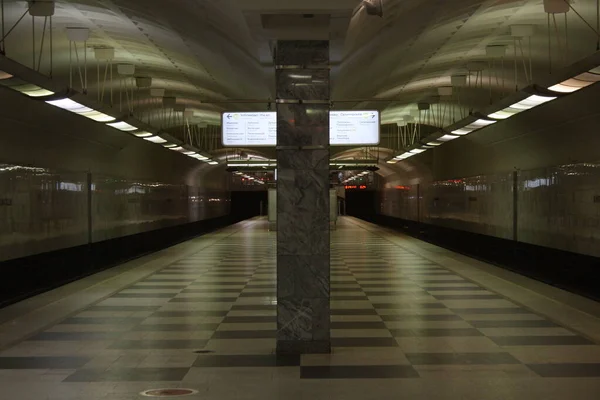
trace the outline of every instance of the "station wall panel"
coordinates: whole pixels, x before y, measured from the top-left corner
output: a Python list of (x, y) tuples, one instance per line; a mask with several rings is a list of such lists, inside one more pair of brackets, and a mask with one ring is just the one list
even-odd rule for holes
[(439, 181), (409, 186), (390, 187), (382, 190), (379, 212), (383, 215), (510, 240), (515, 239), (522, 242), (596, 257), (600, 257), (600, 163), (580, 163), (523, 171), (516, 173), (501, 173)]
[(230, 197), (226, 190), (207, 190), (199, 187), (77, 172), (71, 172), (10, 164), (0, 164), (0, 261), (8, 260), (117, 238), (160, 229), (229, 215)]

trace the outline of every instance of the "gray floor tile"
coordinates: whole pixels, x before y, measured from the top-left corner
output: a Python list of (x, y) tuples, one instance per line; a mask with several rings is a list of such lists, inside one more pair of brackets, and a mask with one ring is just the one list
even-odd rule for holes
[(189, 279), (177, 278), (148, 278), (139, 282), (142, 283), (147, 283), (151, 282), (156, 283), (164, 283), (183, 282), (187, 282), (191, 283), (195, 280), (193, 278)]
[(373, 305), (375, 309), (403, 309), (407, 308), (428, 309), (444, 309), (447, 307), (441, 303), (411, 303), (407, 302), (405, 303), (377, 303)]
[(237, 301), (238, 297), (175, 297), (168, 301), (171, 303), (232, 303)]
[(333, 288), (331, 291), (332, 294), (342, 293), (349, 292), (353, 292), (360, 291), (360, 289), (358, 288)]
[(331, 322), (331, 329), (387, 329), (386, 325), (382, 322), (378, 322), (374, 321), (375, 322)]
[(500, 299), (504, 299), (504, 297), (498, 295), (492, 294), (455, 294), (451, 295), (433, 295), (436, 299), (441, 300), (479, 300)]
[(231, 309), (231, 311), (273, 311), (277, 309), (277, 305), (236, 305), (234, 304)]
[(483, 320), (485, 321), (470, 320), (469, 323), (477, 328), (533, 328), (538, 327), (542, 328), (547, 327), (558, 327), (560, 326), (550, 321), (544, 320)]
[[(175, 294), (177, 293), (118, 293), (114, 295), (109, 298), (171, 298), (177, 295)], [(159, 290), (158, 288), (157, 291)]]
[(452, 329), (438, 328), (424, 328), (422, 329), (390, 329), (390, 331), (394, 337), (461, 337), (484, 336), (481, 332), (473, 328), (456, 328)]
[(368, 300), (368, 297), (365, 295), (361, 296), (345, 295), (331, 295), (331, 300)]
[(278, 292), (274, 291), (266, 291), (264, 292), (242, 292), (239, 297), (276, 297)]
[(188, 286), (187, 284), (175, 285), (162, 285), (158, 286), (156, 285), (140, 284), (136, 284), (129, 287), (127, 288), (130, 289), (153, 289), (157, 290), (164, 289), (184, 289)]
[(384, 379), (413, 378), (418, 378), (419, 374), (410, 366), (401, 365), (399, 366), (303, 366), (300, 373), (301, 379)]
[(210, 288), (212, 289), (185, 289), (180, 292), (183, 293), (200, 293), (198, 294), (207, 293), (211, 293), (209, 294), (218, 293), (233, 293), (237, 294), (241, 293), (243, 289), (222, 289), (218, 288), (214, 289)]
[(520, 364), (520, 362), (508, 353), (495, 352), (491, 353), (486, 353), (483, 352), (479, 353), (405, 353), (406, 356), (412, 365), (462, 365), (511, 364)]
[(157, 332), (182, 332), (205, 331), (214, 331), (218, 328), (219, 324), (214, 323), (214, 324), (152, 324), (145, 324), (139, 325), (133, 328), (132, 331)]
[(589, 340), (579, 336), (505, 336), (501, 337), (490, 337), (490, 339), (500, 346), (555, 346), (578, 345), (589, 345), (594, 343)]
[(277, 316), (254, 316), (242, 317), (230, 316), (223, 319), (222, 323), (277, 323)]
[(384, 321), (390, 322), (395, 321), (460, 321), (463, 319), (456, 315), (448, 314), (450, 315), (382, 315), (381, 318)]
[(124, 333), (120, 332), (42, 332), (29, 338), (28, 341), (87, 341), (110, 340), (118, 339)]
[(121, 306), (93, 306), (85, 309), (85, 311), (110, 312), (135, 312), (154, 311), (158, 310), (161, 306), (138, 306), (125, 305)]
[(174, 317), (172, 318), (179, 317), (223, 317), (227, 315), (228, 311), (224, 310), (196, 310), (192, 311), (156, 311), (150, 316), (155, 317), (167, 318)]
[(331, 343), (332, 347), (399, 347), (397, 341), (393, 338), (354, 338), (332, 338)]
[(189, 368), (115, 368), (113, 369), (82, 369), (77, 371), (73, 374), (66, 378), (63, 382), (154, 382), (182, 381), (185, 376), (189, 372)]
[(91, 358), (83, 357), (0, 357), (0, 369), (16, 370), (17, 369), (77, 369), (82, 367), (91, 360)]
[(254, 331), (217, 331), (213, 333), (212, 339), (257, 339), (274, 338), (278, 335), (276, 331), (268, 330), (256, 330)]
[(368, 308), (366, 309), (334, 309), (330, 310), (330, 315), (377, 315), (377, 311), (374, 309)]
[(568, 364), (530, 364), (526, 365), (535, 372), (542, 377), (550, 378), (567, 377), (600, 377), (600, 363), (570, 363)]
[(523, 308), (516, 307), (512, 308), (500, 307), (502, 308), (451, 308), (452, 311), (458, 314), (519, 314), (527, 314), (531, 313), (531, 312)]
[(208, 341), (206, 340), (120, 340), (112, 344), (108, 349), (132, 350), (139, 349), (153, 349), (157, 350), (162, 349), (202, 349), (207, 345)]
[(471, 286), (422, 286), (422, 289), (428, 291), (471, 291), (475, 292), (479, 291), (483, 291), (488, 290), (481, 287)]
[(391, 283), (387, 282), (389, 283), (362, 283), (359, 285), (363, 288), (389, 288), (393, 289), (398, 288), (410, 286), (408, 287), (415, 287), (415, 285), (416, 284), (407, 282), (401, 283)]
[(89, 325), (94, 324), (103, 325), (136, 325), (142, 322), (145, 318), (127, 318), (95, 317), (72, 317), (65, 320), (60, 323), (62, 325), (70, 324), (71, 325)]
[(427, 295), (426, 291), (415, 290), (413, 291), (365, 291), (365, 293), (369, 296), (403, 296), (408, 297), (413, 296), (418, 293)]
[(276, 289), (276, 284), (252, 284), (252, 280), (246, 287), (246, 288), (259, 289)]
[(207, 356), (200, 356), (193, 365), (193, 367), (268, 367), (279, 367), (300, 366), (300, 356), (257, 355), (209, 355)]

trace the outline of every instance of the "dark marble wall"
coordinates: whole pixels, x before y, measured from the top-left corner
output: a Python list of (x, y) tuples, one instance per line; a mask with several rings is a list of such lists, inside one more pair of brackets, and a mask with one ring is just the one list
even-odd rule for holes
[(280, 354), (319, 353), (330, 352), (330, 258), (329, 217), (329, 92), (329, 43), (325, 41), (279, 41), (277, 48), (276, 63), (278, 130), (277, 137), (278, 175), (277, 192), (277, 227), (278, 327), (277, 350)]

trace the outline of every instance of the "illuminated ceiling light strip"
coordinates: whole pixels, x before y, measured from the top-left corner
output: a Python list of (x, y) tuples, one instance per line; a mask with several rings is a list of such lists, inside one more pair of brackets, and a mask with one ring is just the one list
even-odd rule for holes
[(549, 90), (561, 93), (572, 93), (582, 89), (600, 81), (600, 68), (596, 68), (581, 74), (557, 84), (552, 86), (548, 88)]
[(454, 140), (460, 137), (460, 136), (453, 135), (447, 134), (448, 135), (443, 135), (443, 136), (437, 139), (438, 140), (444, 142), (445, 142), (449, 141)]
[(477, 129), (494, 124), (498, 121), (487, 120), (481, 119), (479, 119), (474, 122), (466, 126), (465, 128), (470, 129), (470, 128)]
[[(144, 138), (153, 136), (155, 135), (149, 132), (143, 131), (139, 131), (137, 132), (133, 132), (132, 134), (137, 137)], [(175, 146), (170, 146), (173, 147)]]
[(32, 84), (27, 84), (25, 85), (13, 86), (12, 88), (30, 97), (42, 97), (49, 96), (55, 93), (51, 91)]
[(79, 114), (94, 112), (95, 110), (85, 106), (72, 100), (67, 98), (63, 99), (50, 101), (46, 101), (46, 103), (57, 107), (74, 113)]
[(558, 97), (548, 97), (544, 96), (532, 95), (525, 99), (510, 106), (510, 108), (524, 110), (530, 109), (551, 101), (556, 99)]
[(91, 112), (79, 113), (81, 115), (93, 120), (97, 122), (110, 122), (115, 120), (116, 118), (113, 117), (98, 111), (92, 110)]
[(466, 127), (452, 131), (451, 133), (457, 135), (466, 135), (472, 132), (473, 132), (474, 129), (469, 129)]
[(494, 113), (488, 115), (489, 118), (497, 119), (498, 120), (506, 119), (511, 117), (519, 112), (518, 110), (513, 110), (509, 108), (506, 109), (502, 110), (501, 110)]
[(49, 104), (57, 107), (74, 113), (80, 115), (98, 122), (110, 122), (115, 120), (115, 118), (99, 111), (97, 111), (79, 103), (67, 98), (63, 99), (55, 100), (45, 102)]
[(127, 132), (133, 131), (138, 129), (138, 128), (123, 121), (119, 121), (121, 122), (109, 123), (105, 124), (119, 130)]
[(143, 139), (153, 143), (160, 144), (167, 143), (167, 140), (164, 139), (159, 136), (152, 136), (150, 137), (146, 137)]

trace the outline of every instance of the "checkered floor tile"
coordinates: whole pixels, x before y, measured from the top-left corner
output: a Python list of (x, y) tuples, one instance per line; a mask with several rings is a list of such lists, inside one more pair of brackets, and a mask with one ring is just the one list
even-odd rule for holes
[(264, 222), (256, 221), (246, 229), (199, 252), (176, 262), (86, 309), (0, 353), (0, 374), (17, 370), (41, 371), (64, 383), (89, 382), (179, 382), (196, 379), (200, 374), (231, 369), (253, 371), (257, 368), (292, 369), (296, 380), (337, 379), (421, 379), (447, 373), (471, 378), (484, 370), (488, 376), (514, 376), (526, 378), (581, 377), (600, 379), (600, 345), (450, 271), (352, 223), (351, 219), (343, 219), (332, 237), (331, 270), (331, 310), (333, 354), (281, 357), (274, 355), (276, 330), (276, 263), (275, 234), (268, 232)]

